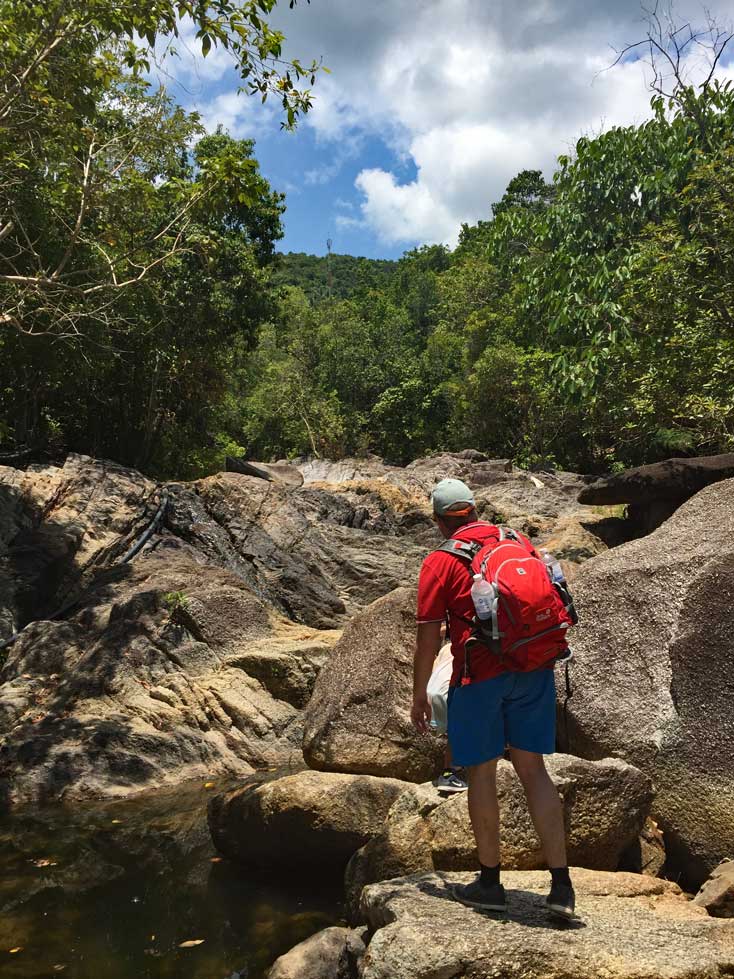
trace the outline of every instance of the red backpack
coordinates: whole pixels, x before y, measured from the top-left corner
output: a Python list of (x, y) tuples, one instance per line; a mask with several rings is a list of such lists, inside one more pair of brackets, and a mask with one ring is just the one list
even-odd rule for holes
[[(469, 654), (473, 644), (480, 643), (499, 656), (507, 669), (524, 672), (544, 667), (567, 654), (567, 631), (578, 621), (571, 597), (564, 582), (554, 582), (545, 563), (527, 538), (509, 528), (490, 525), (490, 536), (480, 543), (452, 538), (445, 541), (437, 550), (451, 554), (465, 562), (470, 575), (480, 574), (494, 587), (495, 597), (491, 618), (480, 620), (476, 615), (472, 622), (473, 630), (466, 642), (466, 658), (462, 683), (470, 683)], [(461, 527), (462, 534), (471, 528)]]

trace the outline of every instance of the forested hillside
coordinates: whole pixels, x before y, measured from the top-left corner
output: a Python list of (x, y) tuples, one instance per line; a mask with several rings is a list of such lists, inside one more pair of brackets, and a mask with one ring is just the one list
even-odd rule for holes
[(286, 285), (300, 287), (312, 303), (329, 298), (346, 299), (359, 290), (367, 288), (383, 289), (388, 286), (397, 266), (396, 262), (390, 260), (372, 259), (342, 254), (333, 254), (326, 256), (319, 256), (289, 252), (276, 254), (271, 280), (274, 286)]
[[(69, 450), (105, 456), (161, 476), (187, 477), (217, 470), (228, 452), (263, 459), (306, 453), (340, 455), (372, 451), (398, 463), (432, 450), (470, 446), (523, 463), (554, 462), (580, 470), (615, 468), (678, 453), (723, 451), (734, 447), (734, 90), (711, 79), (696, 89), (679, 80), (671, 98), (654, 97), (648, 122), (579, 140), (548, 182), (534, 169), (518, 174), (477, 225), (462, 227), (456, 250), (433, 244), (410, 251), (397, 263), (291, 254), (273, 259), (286, 201), (260, 173), (252, 141), (204, 133), (199, 120), (144, 82), (145, 58), (131, 40), (162, 28), (97, 0), (89, 22), (77, 21), (60, 1), (55, 15), (17, 0), (4, 0), (3, 65), (8, 65), (0, 102), (0, 455), (54, 458)], [(286, 78), (274, 79), (249, 65), (256, 90), (277, 92), (290, 122), (309, 105)], [(202, 33), (246, 59), (246, 27), (229, 35), (203, 14)]]

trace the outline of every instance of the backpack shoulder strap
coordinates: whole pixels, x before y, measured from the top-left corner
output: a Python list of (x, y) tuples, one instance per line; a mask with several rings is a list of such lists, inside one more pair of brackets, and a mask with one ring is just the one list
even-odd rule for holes
[(475, 542), (466, 542), (453, 539), (446, 539), (439, 547), (435, 548), (434, 552), (442, 552), (450, 554), (470, 564), (474, 558), (479, 552), (482, 546)]

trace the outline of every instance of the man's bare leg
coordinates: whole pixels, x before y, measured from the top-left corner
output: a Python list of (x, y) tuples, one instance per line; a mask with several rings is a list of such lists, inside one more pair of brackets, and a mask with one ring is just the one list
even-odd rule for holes
[(529, 810), (537, 833), (549, 868), (563, 867), (567, 865), (563, 809), (559, 795), (546, 769), (542, 755), (510, 747), (510, 758), (523, 786), (527, 798)]
[(496, 776), (497, 758), (479, 765), (467, 768), (468, 778), (468, 805), (481, 867), (480, 875), (473, 883), (453, 885), (452, 890), (454, 895), (461, 903), (491, 911), (504, 912), (507, 908), (506, 895), (499, 878), (500, 866), (499, 812), (496, 788)]
[(500, 863), (499, 811), (496, 787), (496, 771), (498, 758), (478, 765), (467, 768), (469, 788), (468, 793), (468, 807), (477, 846), (480, 863), (486, 867), (494, 867)]

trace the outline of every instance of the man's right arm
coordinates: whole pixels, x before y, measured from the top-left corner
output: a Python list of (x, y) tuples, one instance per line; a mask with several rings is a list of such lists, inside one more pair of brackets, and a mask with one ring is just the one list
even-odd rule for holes
[(411, 720), (419, 732), (424, 733), (428, 730), (432, 713), (426, 690), (435, 659), (440, 649), (441, 643), (441, 632), (442, 622), (422, 622), (417, 625), (417, 642), (414, 660), (413, 695), (413, 703), (411, 711)]
[(418, 584), (417, 633), (417, 641), (414, 659), (413, 684), (413, 705), (411, 711), (411, 720), (419, 732), (426, 732), (431, 719), (431, 710), (426, 691), (436, 657), (441, 647), (441, 630), (446, 613), (446, 598), (442, 582), (431, 566), (432, 555), (423, 562)]

